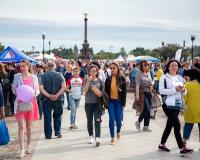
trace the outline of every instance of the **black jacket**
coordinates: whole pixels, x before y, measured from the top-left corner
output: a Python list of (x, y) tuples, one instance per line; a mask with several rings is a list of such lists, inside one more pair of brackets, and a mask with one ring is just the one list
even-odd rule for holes
[[(127, 95), (126, 81), (125, 77), (121, 76), (119, 78), (119, 85), (121, 89), (121, 91), (118, 90), (119, 99), (122, 101), (122, 106), (125, 106), (126, 104), (126, 93)], [(108, 77), (106, 80), (105, 85), (105, 92), (109, 95), (109, 99), (110, 97), (111, 81), (112, 77)]]

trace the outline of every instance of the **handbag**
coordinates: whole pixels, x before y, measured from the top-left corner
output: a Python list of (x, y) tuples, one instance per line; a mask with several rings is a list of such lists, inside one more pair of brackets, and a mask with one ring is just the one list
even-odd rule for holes
[(8, 129), (6, 123), (5, 119), (1, 120), (0, 121), (0, 146), (8, 144), (10, 141), (10, 137)]
[(152, 104), (152, 108), (156, 108), (161, 106), (162, 104), (160, 99), (156, 93), (154, 92), (152, 92), (152, 99), (151, 100)]
[(19, 102), (18, 107), (18, 111), (21, 112), (27, 112), (32, 111), (33, 105), (32, 107), (32, 102)]
[(108, 109), (109, 101), (109, 97), (107, 93), (106, 94), (105, 90), (102, 91), (102, 96), (100, 97), (98, 97), (98, 103), (100, 106), (100, 108), (103, 108)]

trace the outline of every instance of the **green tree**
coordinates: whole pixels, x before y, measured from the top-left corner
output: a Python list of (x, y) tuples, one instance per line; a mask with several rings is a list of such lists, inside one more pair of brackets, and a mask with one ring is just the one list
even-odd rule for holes
[(94, 54), (93, 58), (94, 57), (96, 59), (102, 59), (100, 60), (105, 59), (109, 59), (111, 56), (109, 52), (105, 52), (104, 50), (100, 50), (98, 53)]
[(140, 56), (144, 55), (144, 48), (140, 47), (137, 47), (137, 48), (130, 51), (129, 54), (131, 54), (135, 56)]
[(121, 47), (119, 53), (120, 55), (125, 56), (126, 55), (126, 51), (124, 47)]
[(2, 52), (5, 48), (5, 47), (0, 41), (0, 52)]
[(73, 49), (72, 48), (68, 48), (68, 49), (60, 47), (61, 48), (55, 49), (53, 49), (52, 52), (53, 53), (57, 56), (61, 57), (65, 59), (76, 59), (77, 57), (77, 55), (75, 55)]
[(160, 52), (160, 56), (161, 60), (166, 61), (169, 57), (169, 59), (173, 59), (175, 56), (176, 52), (180, 47), (180, 45), (176, 44), (167, 44), (167, 45), (161, 48), (159, 48)]
[(76, 44), (73, 49), (74, 54), (77, 55), (78, 55), (78, 48)]
[(153, 49), (151, 52), (150, 56), (157, 58), (161, 59), (160, 58), (160, 50), (158, 49)]

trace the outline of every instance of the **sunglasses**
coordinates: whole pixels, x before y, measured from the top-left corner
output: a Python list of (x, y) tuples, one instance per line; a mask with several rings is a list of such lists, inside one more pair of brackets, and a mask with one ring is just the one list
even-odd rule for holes
[(90, 70), (90, 73), (97, 73), (97, 71), (95, 70)]
[(76, 73), (80, 71), (77, 70), (72, 71)]
[(149, 66), (149, 64), (145, 64), (142, 66)]
[(117, 68), (115, 67), (111, 67), (111, 70), (115, 70)]

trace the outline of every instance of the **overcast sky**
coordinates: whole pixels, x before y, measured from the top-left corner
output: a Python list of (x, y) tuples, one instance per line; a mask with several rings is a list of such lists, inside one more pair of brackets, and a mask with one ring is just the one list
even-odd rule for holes
[(196, 37), (195, 44), (200, 45), (200, 12), (199, 8), (200, 4), (200, 0), (0, 0), (0, 42), (7, 46), (10, 45), (20, 49), (21, 50), (32, 50), (32, 46), (35, 46), (35, 50), (42, 50), (42, 40), (41, 33), (46, 32), (45, 48), (48, 49), (48, 41), (51, 41), (51, 48), (57, 48), (60, 46), (73, 47), (76, 43), (80, 49), (83, 41), (84, 19), (83, 13), (89, 13), (88, 18), (88, 40), (92, 48), (93, 46), (95, 53), (101, 49), (108, 51), (117, 51), (123, 46), (128, 51), (139, 46), (152, 49), (161, 46), (161, 41), (168, 43), (178, 43), (182, 45), (183, 40), (185, 40), (187, 47), (191, 45), (190, 35), (195, 33)]

